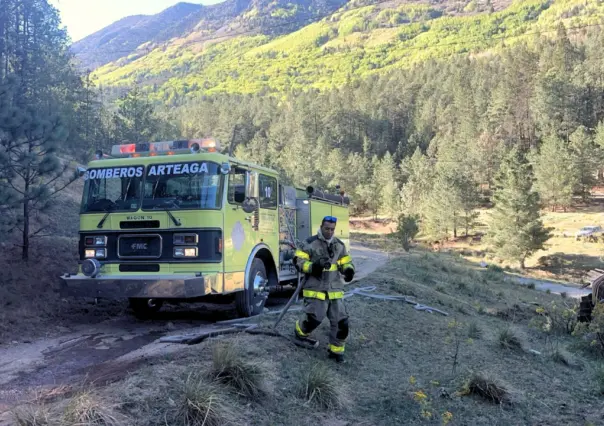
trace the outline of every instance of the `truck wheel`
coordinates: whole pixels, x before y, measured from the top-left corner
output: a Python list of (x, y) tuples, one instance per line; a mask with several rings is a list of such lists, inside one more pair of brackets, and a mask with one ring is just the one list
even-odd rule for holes
[(129, 298), (129, 304), (135, 315), (140, 318), (146, 318), (158, 312), (161, 308), (163, 304), (162, 300), (142, 298)]
[(264, 306), (266, 301), (266, 297), (258, 287), (265, 285), (267, 278), (266, 268), (262, 260), (255, 258), (252, 263), (246, 289), (235, 294), (235, 301), (237, 312), (241, 317), (248, 317), (257, 315), (263, 312)]

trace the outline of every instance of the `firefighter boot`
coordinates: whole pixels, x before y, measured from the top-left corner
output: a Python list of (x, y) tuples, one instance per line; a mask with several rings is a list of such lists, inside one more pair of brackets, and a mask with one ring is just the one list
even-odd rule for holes
[(298, 321), (296, 322), (295, 337), (296, 339), (304, 344), (313, 348), (317, 348), (319, 345), (319, 341), (315, 339), (311, 338), (309, 334), (303, 332), (300, 326)]
[(345, 363), (345, 361), (343, 353), (337, 353), (333, 352), (330, 350), (328, 350), (329, 356), (328, 354), (329, 359), (333, 359), (338, 363)]

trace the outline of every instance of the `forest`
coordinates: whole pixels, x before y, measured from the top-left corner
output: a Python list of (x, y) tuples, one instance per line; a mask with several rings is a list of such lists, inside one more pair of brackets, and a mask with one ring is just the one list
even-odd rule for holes
[(523, 226), (531, 247), (539, 247), (547, 233), (539, 218), (540, 209), (564, 210), (579, 202), (587, 202), (602, 173), (600, 163), (604, 155), (604, 63), (601, 56), (604, 33), (598, 25), (569, 31), (560, 23), (554, 36), (535, 37), (531, 42), (517, 43), (501, 51), (479, 54), (457, 54), (441, 60), (431, 59), (407, 69), (399, 69), (347, 83), (331, 90), (296, 89), (276, 94), (202, 94), (172, 106), (151, 99), (136, 85), (114, 102), (107, 102), (104, 86), (97, 86), (90, 74), (79, 71), (70, 59), (67, 35), (60, 28), (57, 12), (44, 1), (11, 0), (10, 6), (0, 11), (1, 116), (0, 178), (3, 182), (0, 205), (5, 232), (21, 232), (25, 254), (29, 237), (39, 231), (29, 227), (28, 218), (50, 203), (75, 177), (66, 176), (69, 157), (82, 163), (90, 159), (94, 150), (126, 141), (148, 141), (214, 136), (228, 149), (232, 140), (236, 156), (279, 170), (285, 182), (302, 186), (311, 184), (331, 190), (340, 184), (353, 199), (353, 213), (398, 218), (403, 215), (419, 222), (421, 233), (439, 239), (473, 232), (477, 207), (501, 208), (502, 234), (520, 236), (518, 228), (505, 228), (506, 211), (525, 210)]

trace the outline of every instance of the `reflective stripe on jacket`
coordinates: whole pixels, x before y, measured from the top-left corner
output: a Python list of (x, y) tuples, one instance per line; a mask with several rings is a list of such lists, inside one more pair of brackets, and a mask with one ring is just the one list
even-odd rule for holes
[[(318, 298), (322, 300), (331, 299), (337, 299), (343, 288), (343, 283), (339, 275), (348, 269), (354, 269), (351, 256), (347, 252), (346, 248), (342, 241), (334, 237), (329, 245), (326, 241), (318, 236), (313, 236), (304, 241), (301, 246), (295, 251), (294, 260), (297, 268), (304, 274), (304, 290), (303, 297), (309, 297)], [(330, 262), (330, 268), (324, 269), (321, 278), (311, 275), (313, 261), (314, 262), (319, 260), (323, 263)], [(313, 290), (316, 292), (308, 293)]]

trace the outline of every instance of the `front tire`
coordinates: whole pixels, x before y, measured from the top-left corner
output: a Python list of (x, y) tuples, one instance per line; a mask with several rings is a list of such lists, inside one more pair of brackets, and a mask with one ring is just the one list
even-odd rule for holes
[(235, 298), (236, 309), (239, 316), (242, 317), (248, 317), (258, 315), (263, 312), (265, 303), (267, 298), (264, 291), (260, 291), (258, 287), (266, 285), (267, 277), (266, 268), (261, 259), (255, 258), (252, 263), (249, 276), (248, 276), (245, 290), (236, 293)]

